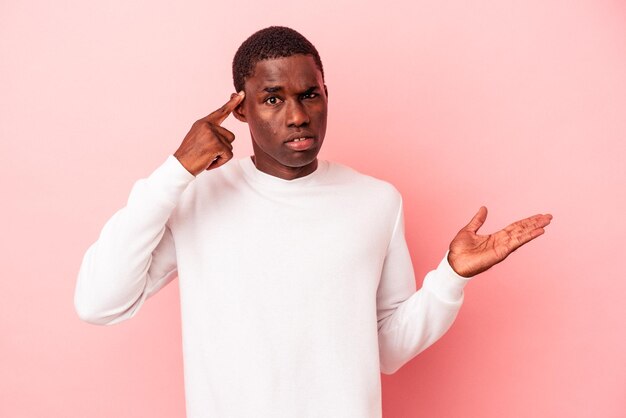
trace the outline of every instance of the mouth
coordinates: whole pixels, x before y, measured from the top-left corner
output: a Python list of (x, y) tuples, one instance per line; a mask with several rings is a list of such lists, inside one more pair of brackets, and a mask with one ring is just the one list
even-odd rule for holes
[(284, 142), (284, 145), (291, 149), (295, 151), (304, 151), (309, 149), (314, 146), (315, 142), (315, 138), (311, 136), (300, 136), (291, 138)]
[(312, 134), (305, 131), (300, 131), (302, 132), (295, 132), (288, 137), (287, 138), (284, 142), (286, 143), (289, 142), (298, 142), (303, 141), (307, 139), (315, 139), (315, 135)]

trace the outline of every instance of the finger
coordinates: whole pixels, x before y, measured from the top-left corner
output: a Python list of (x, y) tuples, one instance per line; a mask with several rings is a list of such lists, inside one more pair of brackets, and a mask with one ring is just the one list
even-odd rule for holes
[(536, 228), (538, 229), (527, 230), (513, 234), (505, 232), (504, 230), (500, 232), (507, 237), (503, 239), (498, 239), (501, 241), (500, 245), (505, 248), (507, 253), (511, 253), (527, 243), (544, 234), (545, 230), (542, 228)]
[(218, 134), (217, 137), (221, 144), (222, 143), (228, 150), (232, 151), (233, 149), (233, 147), (232, 142)]
[(503, 229), (510, 233), (522, 233), (527, 230), (531, 230), (545, 227), (545, 226), (549, 225), (552, 219), (552, 215), (548, 214), (546, 215), (538, 214), (533, 216), (523, 219), (513, 223), (505, 228)]
[(225, 150), (219, 154), (206, 169), (207, 171), (221, 166), (233, 158), (233, 153), (229, 150)]
[(237, 106), (243, 101), (245, 94), (243, 90), (236, 94), (232, 94), (230, 100), (221, 107), (215, 111), (200, 120), (202, 120), (216, 125), (220, 125)]
[(481, 206), (481, 207), (471, 220), (463, 229), (473, 232), (477, 232), (479, 228), (483, 225), (486, 219), (488, 210), (485, 206)]
[(516, 222), (508, 226), (498, 233), (496, 235), (497, 241), (506, 247), (509, 251), (513, 251), (530, 241), (545, 233), (545, 227), (551, 223), (552, 215), (536, 215)]
[(223, 137), (223, 139), (229, 143), (233, 142), (235, 138), (235, 136), (232, 132), (225, 128), (220, 126), (215, 126), (214, 128), (216, 132), (219, 136)]

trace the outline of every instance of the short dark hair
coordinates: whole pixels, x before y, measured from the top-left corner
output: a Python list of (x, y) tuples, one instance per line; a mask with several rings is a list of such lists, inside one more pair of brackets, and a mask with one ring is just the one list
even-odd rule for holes
[(281, 26), (270, 26), (254, 33), (240, 45), (234, 57), (232, 65), (233, 76), (233, 80), (236, 91), (240, 91), (244, 89), (245, 79), (253, 74), (256, 63), (263, 60), (293, 56), (297, 54), (303, 54), (312, 56), (322, 75), (322, 80), (324, 77), (323, 66), (318, 52), (311, 42), (298, 32), (290, 28)]

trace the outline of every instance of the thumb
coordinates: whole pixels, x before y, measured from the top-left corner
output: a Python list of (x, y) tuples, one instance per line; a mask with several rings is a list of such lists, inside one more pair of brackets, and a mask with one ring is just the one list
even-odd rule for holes
[(487, 209), (485, 206), (481, 206), (481, 207), (471, 220), (465, 227), (464, 229), (475, 233), (484, 223), (487, 217)]

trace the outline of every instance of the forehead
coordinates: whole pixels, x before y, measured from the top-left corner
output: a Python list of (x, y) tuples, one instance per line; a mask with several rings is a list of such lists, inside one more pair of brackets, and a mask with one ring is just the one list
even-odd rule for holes
[(312, 56), (299, 54), (287, 57), (263, 60), (256, 63), (253, 73), (246, 80), (246, 86), (256, 91), (265, 89), (267, 87), (282, 87), (286, 89), (305, 89), (314, 86), (323, 86), (322, 74), (316, 65)]

